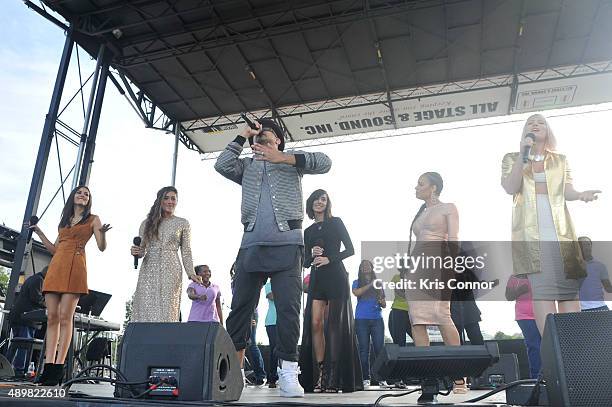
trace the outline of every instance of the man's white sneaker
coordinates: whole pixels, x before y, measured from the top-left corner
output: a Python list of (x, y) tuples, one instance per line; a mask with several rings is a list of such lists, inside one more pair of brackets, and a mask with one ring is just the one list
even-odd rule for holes
[(278, 383), (280, 390), (280, 396), (290, 398), (299, 398), (304, 397), (304, 390), (298, 381), (299, 369), (297, 362), (286, 361), (282, 360), (281, 363), (282, 369), (281, 367), (277, 368), (279, 378)]
[(369, 388), (370, 386), (370, 380), (363, 380), (363, 384), (364, 390)]

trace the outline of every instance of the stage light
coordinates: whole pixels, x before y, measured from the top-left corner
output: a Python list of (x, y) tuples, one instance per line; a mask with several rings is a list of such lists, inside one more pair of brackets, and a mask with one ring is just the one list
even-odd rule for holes
[(115, 29), (113, 29), (112, 32), (113, 36), (117, 39), (119, 39), (121, 38), (123, 34), (121, 30), (117, 28)]

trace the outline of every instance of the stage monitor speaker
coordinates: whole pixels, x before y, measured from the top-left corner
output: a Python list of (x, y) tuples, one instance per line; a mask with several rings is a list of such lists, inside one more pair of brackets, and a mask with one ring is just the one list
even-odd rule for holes
[[(143, 397), (151, 399), (168, 399), (182, 401), (201, 401), (205, 400), (224, 401), (235, 401), (239, 399), (243, 388), (243, 381), (235, 349), (230, 337), (220, 324), (213, 322), (189, 322), (187, 323), (132, 323), (128, 324), (121, 342), (119, 369), (126, 377), (129, 382), (143, 382), (152, 377), (167, 379), (168, 383), (161, 385)], [(147, 386), (143, 385), (130, 390), (118, 386), (115, 395), (122, 398), (131, 398), (147, 390)]]
[(483, 390), (495, 388), (515, 381), (520, 380), (518, 359), (516, 354), (512, 353), (508, 354), (501, 354), (499, 361), (487, 369), (479, 376), (472, 379), (470, 388), (474, 390)]
[(386, 344), (374, 363), (372, 370), (375, 380), (395, 381), (416, 379), (459, 378), (469, 376), (478, 376), (487, 368), (499, 359), (499, 350), (496, 342), (488, 342), (484, 345), (454, 346), (439, 346), (421, 347), (407, 346), (403, 347), (393, 344)]
[(598, 312), (587, 312), (556, 314), (548, 314), (541, 344), (542, 372), (546, 383), (548, 398), (551, 406), (568, 406), (608, 407), (612, 406), (612, 311), (602, 311)]

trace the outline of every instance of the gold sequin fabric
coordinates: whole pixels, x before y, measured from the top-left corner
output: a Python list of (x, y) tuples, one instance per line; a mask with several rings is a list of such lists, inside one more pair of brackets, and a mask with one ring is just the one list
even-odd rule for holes
[[(138, 281), (133, 301), (132, 322), (178, 322), (179, 316), (182, 287), (182, 268), (178, 253), (180, 247), (183, 265), (188, 276), (194, 275), (191, 247), (191, 234), (189, 222), (185, 219), (175, 216), (162, 220), (159, 227), (159, 238), (149, 242), (143, 242), (145, 253), (139, 273)], [(144, 236), (144, 221), (140, 228), (140, 236)]]

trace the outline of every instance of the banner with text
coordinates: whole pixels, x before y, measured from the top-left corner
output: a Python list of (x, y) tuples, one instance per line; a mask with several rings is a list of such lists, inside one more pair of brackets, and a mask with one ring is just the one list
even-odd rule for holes
[(394, 129), (394, 124), (401, 128), (480, 118), (507, 114), (510, 94), (510, 87), (477, 90), (469, 92), (441, 95), (393, 102), (394, 116), (386, 105), (381, 104), (353, 107), (330, 111), (317, 112), (287, 117), (283, 118), (295, 141)]
[(612, 72), (601, 73), (601, 74), (546, 81), (519, 84), (516, 105), (512, 113), (521, 113), (533, 111), (537, 111), (608, 102), (612, 101)]

